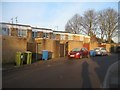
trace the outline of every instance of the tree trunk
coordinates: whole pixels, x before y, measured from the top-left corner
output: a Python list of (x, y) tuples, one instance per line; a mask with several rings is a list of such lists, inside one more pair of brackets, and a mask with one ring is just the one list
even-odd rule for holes
[(108, 39), (108, 43), (111, 43), (111, 37), (109, 35)]

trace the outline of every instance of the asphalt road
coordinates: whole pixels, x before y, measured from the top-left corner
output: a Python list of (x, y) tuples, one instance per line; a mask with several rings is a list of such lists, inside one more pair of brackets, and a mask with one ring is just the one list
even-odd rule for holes
[(114, 54), (113, 54), (109, 56), (98, 56), (89, 58), (77, 59), (73, 59), (61, 58), (55, 61), (50, 60), (46, 61), (38, 62), (31, 64), (33, 65), (28, 65), (24, 67), (14, 70), (7, 72), (3, 72), (2, 83), (2, 88), (100, 88), (101, 85), (103, 81), (107, 70), (110, 65), (117, 61), (118, 61), (118, 55)]

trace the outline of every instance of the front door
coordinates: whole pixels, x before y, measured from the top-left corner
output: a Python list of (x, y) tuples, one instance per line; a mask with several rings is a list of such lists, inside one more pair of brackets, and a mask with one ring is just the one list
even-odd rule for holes
[(60, 57), (64, 57), (64, 44), (60, 44)]
[(68, 42), (66, 42), (65, 47), (65, 56), (69, 55), (68, 54)]

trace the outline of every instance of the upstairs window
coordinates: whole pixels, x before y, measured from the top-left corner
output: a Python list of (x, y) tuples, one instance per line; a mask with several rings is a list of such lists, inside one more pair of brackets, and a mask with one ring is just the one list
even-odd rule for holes
[(32, 37), (35, 38), (37, 37), (37, 32), (32, 32)]
[(80, 36), (80, 41), (84, 41), (84, 37), (82, 36)]
[(48, 33), (43, 33), (43, 37), (41, 38), (49, 38), (49, 37)]
[(27, 30), (23, 29), (18, 29), (18, 36), (21, 37), (27, 37)]
[(56, 34), (52, 34), (52, 39), (56, 39)]
[(65, 40), (65, 35), (60, 35), (60, 39), (62, 40)]
[(68, 40), (73, 40), (73, 36), (72, 35), (68, 35)]
[(2, 27), (2, 35), (9, 35), (9, 29), (4, 27)]

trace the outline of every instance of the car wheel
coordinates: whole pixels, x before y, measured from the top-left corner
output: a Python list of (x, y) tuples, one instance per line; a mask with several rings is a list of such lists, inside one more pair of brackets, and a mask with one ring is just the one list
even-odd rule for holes
[(83, 58), (81, 54), (80, 57), (81, 60)]

